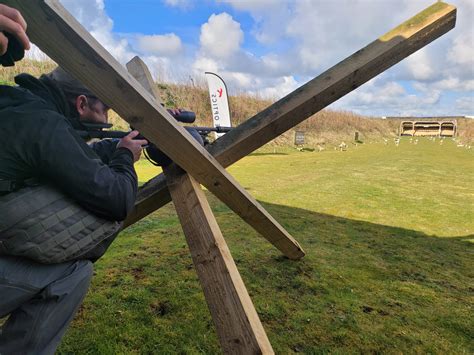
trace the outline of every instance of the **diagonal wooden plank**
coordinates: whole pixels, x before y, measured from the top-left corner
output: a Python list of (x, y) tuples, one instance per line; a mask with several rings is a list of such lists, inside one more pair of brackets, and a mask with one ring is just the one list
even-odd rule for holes
[[(456, 19), (456, 7), (442, 2), (437, 2), (371, 43), (288, 95), (251, 118), (222, 137), (209, 147), (209, 151), (225, 168), (296, 125), (400, 61), (444, 34), (454, 27)], [(140, 191), (137, 201), (135, 210), (126, 221), (127, 226), (132, 224), (169, 202), (170, 198), (163, 176), (158, 176), (145, 185)]]
[[(227, 353), (256, 354), (272, 354), (273, 350), (246, 288), (207, 200), (198, 182), (174, 164), (163, 168), (178, 216), (180, 220), (207, 303), (212, 316), (223, 351)], [(138, 56), (127, 63), (127, 70), (136, 78), (138, 82), (160, 102), (161, 100), (154, 88), (154, 84), (150, 73), (146, 65)]]
[(185, 131), (164, 108), (155, 101), (154, 97), (141, 86), (56, 0), (38, 0), (30, 1), (8, 0), (4, 3), (20, 10), (27, 22), (29, 38), (54, 60), (83, 83), (122, 117), (162, 150), (174, 161), (208, 189), (261, 234), (265, 233), (266, 238), (285, 255), (293, 259), (298, 259), (304, 256), (302, 248), (274, 218), (234, 180), (216, 160)]

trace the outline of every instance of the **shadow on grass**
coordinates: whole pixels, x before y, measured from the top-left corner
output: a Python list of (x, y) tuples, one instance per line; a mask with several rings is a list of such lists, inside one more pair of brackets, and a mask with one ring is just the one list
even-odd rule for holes
[(252, 153), (247, 156), (264, 156), (281, 155), (288, 155), (288, 153), (278, 152), (255, 152), (257, 153)]
[[(307, 254), (302, 260), (294, 262), (284, 257), (261, 238), (252, 242), (259, 247), (252, 251), (241, 252), (241, 244), (249, 239), (241, 236), (237, 242), (227, 239), (241, 267), (243, 277), (252, 293), (263, 292), (260, 298), (255, 295), (254, 299), (264, 324), (272, 330), (269, 335), (276, 349), (282, 352), (292, 351), (309, 353), (339, 350), (343, 352), (381, 352), (394, 350), (404, 352), (471, 352), (474, 322), (471, 316), (474, 291), (474, 245), (466, 241), (474, 238), (474, 234), (441, 238), (416, 231), (343, 218), (285, 206), (263, 203), (265, 207), (301, 244)], [(272, 299), (269, 307), (268, 293)]]
[[(473, 322), (472, 315), (473, 280), (474, 274), (473, 256), (474, 244), (464, 242), (474, 235), (439, 238), (416, 231), (348, 219), (285, 206), (261, 203), (300, 243), (308, 255), (298, 261), (289, 260), (232, 213), (225, 205), (208, 195), (218, 222), (276, 353), (378, 353), (382, 352), (421, 353), (472, 353)], [(170, 204), (158, 213), (148, 217), (125, 230), (95, 269), (97, 273), (89, 296), (60, 349), (60, 353), (96, 353), (163, 352), (218, 353), (219, 345), (179, 223)]]

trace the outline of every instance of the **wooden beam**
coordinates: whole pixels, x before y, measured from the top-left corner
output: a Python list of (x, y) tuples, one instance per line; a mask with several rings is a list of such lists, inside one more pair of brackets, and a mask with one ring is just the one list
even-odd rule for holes
[[(166, 170), (166, 176), (173, 182), (169, 184), (170, 191), (175, 198), (175, 205), (177, 209), (184, 210), (192, 213), (179, 213), (180, 218), (198, 275), (211, 313), (217, 330), (221, 345), (225, 353), (256, 354), (269, 354), (273, 351), (265, 332), (223, 237), (214, 219), (208, 224), (212, 212), (198, 183), (187, 174), (175, 175)], [(192, 189), (197, 193), (187, 194), (182, 194), (187, 189)], [(176, 166), (170, 169), (176, 170)]]
[(219, 339), (224, 353), (239, 354), (272, 354), (273, 350), (246, 288), (236, 266), (223, 236), (202, 190), (199, 184), (188, 174), (175, 165), (164, 169), (173, 201), (181, 223), (206, 300), (216, 328)]
[(159, 104), (163, 104), (161, 98), (152, 78), (151, 74), (146, 65), (140, 57), (136, 56), (126, 64), (127, 69), (130, 74), (141, 84), (144, 89), (152, 95)]
[(183, 229), (204, 294), (216, 328), (220, 343), (225, 354), (272, 354), (273, 350), (250, 297), (215, 219), (200, 185), (190, 176), (175, 165), (165, 169), (165, 173), (170, 191)]
[[(245, 286), (206, 198), (198, 182), (174, 164), (163, 168), (171, 195), (186, 238), (203, 291), (216, 328), (219, 339), (224, 353), (257, 354), (272, 354), (273, 350)], [(127, 70), (161, 103), (160, 97), (154, 89), (154, 83), (146, 65), (138, 56), (127, 63)]]
[(123, 229), (137, 222), (146, 216), (152, 213), (161, 207), (162, 207), (171, 201), (171, 196), (167, 187), (167, 183), (164, 174), (160, 174), (139, 188), (136, 202), (135, 203), (134, 209), (127, 217), (123, 224)]
[[(454, 27), (456, 18), (456, 7), (441, 2), (437, 2), (415, 16), (355, 53), (320, 75), (243, 123), (219, 139), (209, 147), (209, 151), (225, 168), (278, 136), (389, 68), (403, 59), (447, 32)], [(163, 191), (166, 187), (160, 176), (146, 183), (146, 187), (140, 190), (135, 210), (126, 222), (130, 224), (142, 218), (170, 201), (169, 195)]]
[(197, 143), (185, 129), (178, 125), (174, 119), (104, 48), (55, 0), (38, 0), (30, 1), (8, 0), (4, 2), (20, 11), (27, 22), (29, 38), (50, 57), (84, 84), (129, 123), (155, 144), (175, 162), (212, 192), (242, 218), (264, 236), (288, 258), (298, 259), (304, 256), (303, 250), (287, 231), (254, 199), (225, 170), (204, 148)]

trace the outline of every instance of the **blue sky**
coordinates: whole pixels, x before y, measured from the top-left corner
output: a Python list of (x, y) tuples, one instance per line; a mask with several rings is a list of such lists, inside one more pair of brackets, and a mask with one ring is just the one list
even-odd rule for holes
[[(189, 82), (190, 78), (205, 85), (203, 71), (214, 71), (224, 78), (231, 94), (245, 92), (278, 99), (289, 93), (431, 4), (433, 0), (180, 0), (60, 0), (63, 4), (120, 63), (124, 64), (135, 55), (139, 55), (145, 60), (157, 81)], [(454, 0), (450, 2), (458, 8), (457, 28), (335, 103), (330, 107), (375, 116), (408, 115), (474, 115), (474, 0)]]

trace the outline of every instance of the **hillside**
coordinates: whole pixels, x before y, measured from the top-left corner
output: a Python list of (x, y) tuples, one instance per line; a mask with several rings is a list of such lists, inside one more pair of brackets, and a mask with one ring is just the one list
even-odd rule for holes
[[(316, 114), (293, 129), (268, 144), (275, 146), (293, 145), (294, 139), (294, 130), (305, 131), (305, 142), (307, 147), (329, 147), (338, 145), (343, 141), (347, 143), (354, 142), (355, 131), (359, 132), (359, 139), (364, 142), (396, 137), (399, 124), (398, 120), (379, 120), (362, 116), (349, 112), (326, 109)], [(197, 118), (195, 125), (208, 126), (212, 125), (211, 113), (207, 88), (203, 82), (196, 85), (181, 85), (161, 83), (156, 84), (167, 107), (179, 107), (196, 112)], [(273, 101), (242, 93), (229, 96), (229, 103), (233, 125), (238, 125), (270, 105)], [(50, 71), (56, 66), (54, 62), (48, 61), (33, 61), (25, 59), (12, 68), (3, 68), (0, 74), (0, 83), (7, 84), (13, 84), (14, 75), (24, 72), (37, 76)], [(474, 142), (474, 120), (460, 120), (459, 125), (459, 140), (465, 143)], [(109, 118), (115, 129), (127, 129), (128, 125), (113, 112)]]

